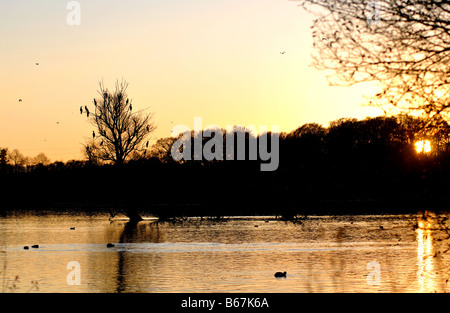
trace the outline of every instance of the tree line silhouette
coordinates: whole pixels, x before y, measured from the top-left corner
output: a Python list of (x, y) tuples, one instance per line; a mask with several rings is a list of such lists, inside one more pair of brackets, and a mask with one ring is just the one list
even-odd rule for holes
[[(450, 173), (449, 142), (450, 128), (446, 122), (405, 115), (369, 118), (362, 120), (344, 118), (331, 122), (327, 128), (313, 122), (306, 124), (289, 133), (279, 133), (279, 166), (276, 171), (264, 172), (260, 170), (261, 159), (249, 160), (249, 148), (244, 160), (205, 160), (175, 161), (171, 155), (171, 147), (178, 138), (173, 137), (161, 138), (147, 150), (134, 152), (129, 160), (120, 166), (96, 159), (76, 160), (43, 164), (29, 168), (8, 158), (7, 150), (3, 149), (0, 158), (0, 189), (3, 195), (0, 205), (3, 209), (28, 208), (66, 208), (132, 210), (168, 217), (189, 215), (213, 216), (257, 214), (272, 214), (293, 217), (299, 214), (330, 213), (398, 212), (420, 209), (444, 208), (448, 202), (447, 181)], [(432, 150), (428, 153), (417, 153), (414, 143), (419, 140), (429, 140)], [(246, 148), (253, 139), (259, 143), (260, 137), (242, 129), (235, 129), (236, 137), (240, 131), (244, 133)]]

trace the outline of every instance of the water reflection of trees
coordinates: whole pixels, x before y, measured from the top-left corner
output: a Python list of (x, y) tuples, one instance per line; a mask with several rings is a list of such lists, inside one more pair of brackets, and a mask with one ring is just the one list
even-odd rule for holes
[[(339, 223), (334, 229), (327, 229), (335, 236), (328, 249), (300, 253), (298, 260), (286, 254), (284, 260), (295, 263), (290, 264), (282, 264), (281, 260), (273, 259), (275, 265), (290, 268), (292, 273), (295, 268), (300, 278), (301, 288), (308, 292), (349, 292), (364, 290), (370, 292), (443, 292), (447, 291), (448, 271), (450, 265), (449, 238), (445, 215), (427, 213), (418, 216), (415, 231), (411, 227), (411, 222), (403, 221), (399, 224), (394, 220), (390, 226), (386, 222), (384, 229), (379, 229), (379, 220), (361, 221), (343, 226)], [(198, 242), (200, 237), (207, 241), (214, 238), (216, 242), (236, 241), (253, 242), (262, 228), (253, 228), (254, 221), (247, 228), (238, 227), (235, 234), (231, 235), (233, 222), (219, 223), (210, 221), (190, 222), (174, 225), (168, 222), (160, 223), (143, 221), (136, 223), (120, 222), (112, 225), (108, 230), (113, 241), (117, 243), (160, 243), (176, 241), (181, 238), (185, 241)], [(163, 279), (173, 279), (171, 269), (188, 269), (193, 259), (181, 252), (174, 258), (165, 253), (151, 253), (119, 249), (106, 255), (111, 259), (105, 263), (114, 268), (107, 274), (114, 279), (109, 288), (108, 292), (152, 292), (162, 287), (154, 283), (162, 275), (169, 274)], [(248, 252), (234, 252), (232, 261), (226, 261), (216, 252), (208, 252), (195, 259), (196, 262), (213, 262), (209, 258), (216, 256), (221, 266), (246, 266), (250, 259), (262, 268), (266, 267), (270, 258), (261, 263), (260, 257)], [(375, 260), (381, 264), (382, 279), (380, 286), (368, 286), (365, 278), (367, 263)], [(359, 250), (351, 244), (358, 241), (355, 232), (359, 233), (363, 228), (365, 233), (369, 233), (366, 238), (361, 238), (365, 243), (381, 239), (380, 243), (384, 246), (391, 240), (393, 245), (388, 244), (388, 249)], [(176, 288), (188, 287), (193, 288), (198, 282), (193, 282), (190, 273), (185, 273), (185, 282), (177, 283)], [(296, 226), (300, 234), (306, 235), (312, 224), (305, 221), (304, 225)], [(400, 234), (402, 241), (394, 235)], [(232, 279), (227, 276), (223, 279), (229, 279), (233, 283)]]
[(116, 246), (105, 252), (103, 258), (94, 255), (89, 268), (95, 268), (96, 270), (89, 270), (89, 274), (93, 276), (90, 280), (101, 282), (97, 287), (106, 292), (110, 293), (135, 292), (140, 292), (144, 289), (151, 288), (151, 277), (155, 274), (153, 265), (162, 263), (165, 260), (159, 254), (151, 253), (147, 253), (143, 258), (142, 252), (136, 251), (130, 252), (128, 248), (121, 247), (120, 244), (149, 243), (160, 243), (165, 241), (165, 233), (158, 223), (146, 220), (138, 222), (132, 222), (120, 220), (116, 220), (106, 226), (103, 235), (104, 240), (116, 244)]
[[(322, 251), (315, 251), (302, 255), (298, 265), (302, 278), (302, 283), (307, 292), (352, 292), (356, 291), (379, 292), (447, 292), (448, 287), (450, 263), (449, 236), (450, 231), (445, 223), (447, 217), (447, 213), (439, 214), (426, 213), (411, 217), (408, 223), (405, 217), (400, 224), (393, 219), (390, 224), (385, 223), (383, 230), (378, 226), (379, 220), (357, 221), (358, 226), (341, 225), (327, 231), (334, 235), (328, 247)], [(376, 285), (368, 285), (365, 279), (370, 270), (365, 271), (367, 263), (373, 261), (379, 262), (381, 270), (381, 283)], [(359, 242), (371, 244), (362, 246), (360, 251), (353, 245)], [(353, 227), (361, 227), (362, 234)], [(356, 238), (355, 234), (365, 236), (364, 238)], [(382, 249), (377, 249), (377, 243), (381, 244)], [(416, 222), (414, 229), (410, 227)], [(388, 221), (384, 216), (383, 221)], [(411, 251), (410, 247), (416, 248)]]
[[(117, 292), (119, 293), (127, 291), (127, 286), (131, 285), (140, 287), (139, 280), (139, 276), (146, 272), (146, 276), (151, 274), (151, 267), (147, 267), (148, 263), (134, 260), (135, 255), (126, 250), (118, 250), (117, 275)], [(139, 243), (144, 242), (159, 243), (163, 241), (158, 223), (156, 222), (135, 222), (129, 221), (124, 226), (118, 241), (120, 243)], [(153, 254), (149, 254), (149, 257), (144, 260), (150, 260), (154, 258), (158, 258), (158, 256)], [(145, 280), (147, 284), (152, 283)], [(144, 258), (138, 258), (138, 260), (142, 260)]]

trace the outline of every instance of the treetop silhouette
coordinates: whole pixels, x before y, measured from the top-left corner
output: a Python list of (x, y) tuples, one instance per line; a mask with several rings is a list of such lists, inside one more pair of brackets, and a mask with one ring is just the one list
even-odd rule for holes
[[(128, 86), (127, 82), (122, 80), (121, 82), (117, 81), (115, 87), (115, 92), (110, 92), (101, 81), (99, 90), (100, 98), (93, 98), (94, 108), (94, 112), (87, 113), (91, 123), (96, 129), (93, 133), (93, 138), (85, 146), (86, 154), (90, 160), (95, 160), (110, 161), (117, 165), (121, 165), (125, 163), (133, 153), (137, 151), (144, 151), (147, 147), (145, 144), (147, 137), (157, 128), (152, 120), (153, 114), (144, 112), (144, 110), (136, 112), (132, 112), (132, 100), (128, 99), (126, 91)], [(84, 111), (89, 112), (87, 106)]]

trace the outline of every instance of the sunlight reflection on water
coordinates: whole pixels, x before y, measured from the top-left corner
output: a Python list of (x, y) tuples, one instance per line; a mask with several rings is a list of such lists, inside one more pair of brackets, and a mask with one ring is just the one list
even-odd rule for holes
[[(221, 220), (192, 220), (182, 223), (158, 223), (153, 220), (146, 220), (131, 226), (126, 220), (108, 221), (108, 216), (101, 214), (25, 214), (12, 214), (0, 219), (3, 252), (0, 261), (6, 268), (2, 291), (28, 291), (34, 282), (39, 281), (39, 289), (31, 288), (36, 292), (436, 292), (447, 291), (449, 260), (443, 248), (446, 242), (439, 230), (434, 230), (433, 219), (421, 222), (424, 227), (414, 228), (419, 217), (411, 215), (331, 216), (311, 216), (299, 223), (284, 222), (269, 218), (236, 218)], [(80, 264), (81, 285), (68, 285), (66, 278), (69, 272), (66, 265), (73, 260)], [(367, 263), (375, 261), (380, 265), (380, 284), (368, 284)], [(277, 271), (288, 271), (287, 279), (277, 279), (272, 276)], [(114, 243), (114, 247), (107, 248), (105, 243)], [(30, 247), (39, 243), (39, 249)], [(18, 277), (13, 289), (11, 283)]]

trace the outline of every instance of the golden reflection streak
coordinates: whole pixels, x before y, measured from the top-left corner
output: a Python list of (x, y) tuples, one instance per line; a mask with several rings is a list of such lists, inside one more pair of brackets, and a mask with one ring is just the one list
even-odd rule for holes
[(432, 292), (434, 289), (434, 281), (433, 276), (434, 267), (432, 262), (433, 250), (433, 242), (432, 231), (429, 229), (431, 225), (427, 220), (420, 220), (416, 231), (417, 235), (417, 262), (418, 266), (417, 275), (419, 286), (419, 292)]

